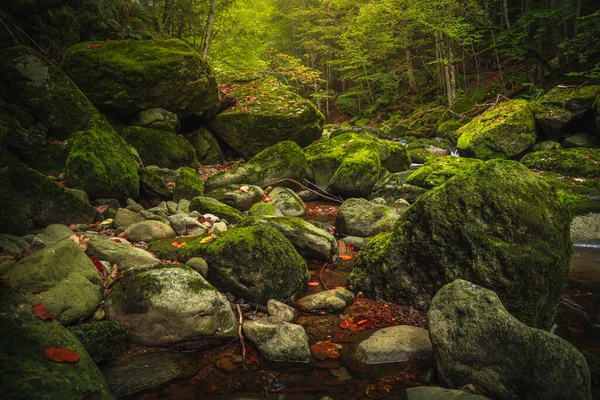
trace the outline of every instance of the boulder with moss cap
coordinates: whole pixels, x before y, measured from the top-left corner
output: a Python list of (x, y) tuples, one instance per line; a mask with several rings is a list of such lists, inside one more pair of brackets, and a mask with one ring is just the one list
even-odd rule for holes
[(591, 110), (597, 96), (600, 92), (600, 86), (587, 86), (580, 88), (555, 87), (539, 99), (534, 104), (534, 115), (536, 120), (544, 130), (552, 134), (559, 133), (565, 131), (570, 123), (582, 117)]

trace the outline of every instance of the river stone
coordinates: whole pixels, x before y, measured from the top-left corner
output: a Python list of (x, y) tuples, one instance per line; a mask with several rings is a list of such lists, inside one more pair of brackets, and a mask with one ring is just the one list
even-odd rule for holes
[(373, 236), (380, 233), (392, 231), (396, 221), (400, 216), (395, 209), (381, 204), (376, 204), (363, 198), (353, 198), (345, 201), (340, 207), (335, 220), (336, 229), (339, 233), (349, 235), (363, 237)]
[(237, 333), (236, 319), (226, 298), (212, 286), (198, 273), (188, 266), (171, 266), (167, 267), (159, 267), (126, 275), (122, 280), (118, 281), (113, 290), (106, 298), (104, 307), (108, 319), (120, 322), (130, 330), (130, 340), (139, 344), (151, 346), (165, 346), (185, 341), (189, 341), (209, 336), (224, 337), (234, 337)]
[(21, 237), (7, 234), (0, 233), (0, 248), (9, 255), (14, 257), (21, 255), (25, 251), (29, 249), (30, 245), (28, 241)]
[(572, 239), (575, 244), (600, 244), (600, 213), (589, 213), (587, 214), (574, 216), (570, 226), (570, 230)]
[(73, 235), (73, 230), (69, 227), (65, 225), (61, 224), (51, 224), (44, 229), (43, 234), (48, 235), (52, 239), (56, 241), (66, 238)]
[(553, 150), (558, 150), (562, 149), (562, 145), (558, 142), (554, 141), (547, 140), (549, 141), (543, 141), (535, 144), (531, 147), (531, 151), (536, 152), (536, 151)]
[[(206, 191), (211, 191), (217, 188), (237, 183), (242, 184), (250, 184), (263, 187), (285, 179), (290, 179), (301, 182), (306, 178), (308, 164), (303, 150), (294, 142), (288, 140), (276, 144), (265, 149), (240, 166), (229, 171), (224, 171), (212, 176), (205, 181), (205, 187)], [(285, 181), (280, 184), (292, 185)]]
[(286, 322), (282, 322), (272, 317), (265, 317), (254, 321), (245, 321), (243, 325), (243, 331), (250, 341), (256, 345), (260, 353), (266, 360), (276, 362), (309, 363), (311, 360), (311, 353), (307, 334), (301, 326)]
[(428, 192), (400, 216), (392, 234), (380, 234), (371, 239), (359, 255), (349, 281), (353, 290), (362, 291), (369, 297), (380, 298), (400, 304), (411, 304), (422, 310), (426, 310), (435, 293), (445, 284), (460, 278), (468, 278), (496, 292), (512, 314), (528, 325), (548, 329), (552, 326), (562, 294), (566, 286), (572, 252), (572, 244), (569, 231), (570, 215), (554, 189), (521, 164), (515, 161), (491, 160), (476, 168), (471, 174), (455, 177)]
[(204, 165), (218, 164), (223, 162), (225, 158), (217, 140), (206, 126), (201, 126), (193, 132), (190, 138), (190, 143), (194, 148), (199, 162)]
[(411, 204), (417, 201), (423, 194), (427, 192), (427, 189), (417, 186), (405, 183), (400, 185), (397, 185), (393, 183), (390, 183), (378, 188), (376, 192), (373, 192), (369, 199), (380, 197), (384, 198), (387, 203), (392, 203), (399, 199), (403, 199), (407, 201)]
[(306, 206), (297, 194), (289, 188), (281, 187), (274, 187), (268, 195), (272, 204), (285, 216), (302, 217), (306, 214)]
[(145, 266), (159, 263), (159, 260), (146, 250), (132, 246), (128, 241), (117, 238), (121, 243), (99, 236), (89, 236), (88, 247), (86, 251), (87, 255), (94, 258), (108, 262), (112, 265), (116, 264), (119, 268), (119, 272), (125, 272), (133, 269), (140, 268)]
[(510, 158), (522, 153), (535, 143), (537, 137), (534, 118), (530, 103), (525, 100), (518, 99), (502, 103), (488, 110), (457, 130), (456, 133), (459, 137), (457, 143), (458, 150), (465, 155), (473, 155), (479, 159), (487, 160), (495, 158)]
[(160, 108), (153, 108), (142, 111), (131, 121), (131, 125), (160, 130), (172, 133), (177, 133), (179, 129), (180, 124), (176, 114)]
[(534, 104), (534, 115), (536, 120), (544, 130), (550, 133), (558, 133), (563, 131), (572, 122), (580, 118), (591, 109), (596, 97), (600, 91), (600, 86), (587, 86), (576, 89), (568, 89), (556, 87), (537, 100)]
[(207, 228), (196, 219), (180, 214), (170, 215), (169, 220), (171, 226), (175, 231), (177, 235), (190, 235), (198, 236), (203, 234), (207, 232)]
[(154, 108), (163, 108), (176, 114), (180, 118), (200, 113), (214, 105), (218, 100), (218, 90), (214, 74), (205, 60), (187, 44), (178, 39), (160, 40), (127, 40), (96, 42), (96, 47), (91, 46), (90, 42), (80, 43), (69, 48), (65, 56), (61, 67), (97, 108), (116, 117), (132, 116), (143, 110)]
[(137, 212), (130, 211), (129, 209), (119, 208), (115, 217), (113, 218), (112, 227), (118, 229), (123, 230), (132, 225), (146, 220)]
[(427, 317), (436, 365), (440, 379), (446, 386), (457, 388), (469, 384), (474, 384), (484, 389), (491, 397), (505, 399), (591, 399), (590, 388), (590, 375), (585, 359), (577, 349), (561, 338), (545, 331), (528, 327), (508, 313), (494, 292), (466, 281), (459, 279), (440, 289), (432, 301)]
[(263, 190), (259, 186), (242, 184), (231, 184), (205, 193), (206, 197), (214, 198), (222, 203), (242, 211), (247, 211), (256, 203), (260, 202), (264, 194)]
[(342, 353), (342, 361), (359, 375), (378, 378), (393, 371), (409, 371), (414, 374), (423, 375), (427, 374), (427, 370), (434, 367), (433, 352), (429, 334), (426, 329), (405, 325), (399, 325), (380, 329), (373, 332), (361, 332), (352, 336), (351, 344), (347, 345)]
[(129, 226), (124, 232), (128, 239), (134, 242), (150, 242), (156, 240), (175, 237), (176, 235), (174, 230), (168, 224), (150, 220), (148, 221), (143, 221)]
[(337, 288), (316, 293), (303, 297), (297, 301), (296, 305), (301, 311), (308, 312), (317, 312), (321, 311), (334, 312), (342, 311), (353, 303), (354, 299), (354, 294), (345, 288)]
[(460, 390), (454, 390), (440, 387), (424, 386), (417, 387), (399, 390), (398, 397), (405, 400), (484, 400), (488, 398)]
[[(81, 319), (91, 316), (98, 307), (102, 298), (103, 282), (95, 266), (80, 247), (70, 240), (61, 240), (42, 249), (22, 259), (5, 275), (10, 281), (10, 285), (25, 295), (30, 304), (41, 303), (52, 313), (54, 318), (62, 324), (67, 325), (75, 323)], [(31, 293), (40, 290), (46, 290), (36, 294)]]
[(577, 133), (566, 138), (563, 142), (563, 148), (572, 148), (576, 147), (583, 148), (589, 148), (596, 147), (600, 146), (600, 139), (598, 136), (587, 133)]
[(192, 212), (197, 211), (202, 214), (212, 214), (218, 217), (218, 218), (227, 220), (227, 222), (235, 224), (245, 218), (245, 215), (238, 210), (211, 197), (199, 196), (192, 199), (188, 209)]
[(148, 249), (163, 258), (185, 262), (193, 257), (203, 257), (209, 264), (208, 281), (221, 291), (231, 293), (236, 297), (264, 305), (272, 298), (282, 301), (296, 300), (301, 294), (308, 279), (308, 272), (305, 261), (297, 252), (289, 241), (275, 229), (268, 226), (258, 226), (256, 227), (238, 227), (216, 235), (212, 242), (202, 243), (205, 237), (186, 238), (186, 245), (179, 248), (172, 246), (173, 240), (162, 240), (151, 243)]
[(270, 226), (274, 228), (284, 235), (292, 244), (300, 254), (306, 258), (314, 258), (327, 260), (337, 254), (338, 250), (337, 242), (334, 236), (328, 232), (309, 223), (298, 217), (294, 217), (256, 216), (257, 217), (247, 217), (236, 225), (236, 227), (255, 226)]
[[(42, 320), (36, 317), (32, 310), (31, 303), (12, 288), (0, 285), (0, 324), (2, 331), (0, 338), (0, 386), (3, 398), (20, 399), (80, 399), (87, 393), (94, 393), (95, 398), (105, 400), (115, 399), (109, 391), (102, 375), (80, 342), (55, 320)], [(64, 348), (73, 351), (79, 355), (79, 360), (75, 363), (61, 363), (49, 361), (43, 351), (52, 347)]]
[(262, 202), (257, 203), (252, 206), (248, 212), (248, 216), (283, 216), (282, 212), (276, 207), (272, 203)]
[(267, 303), (267, 308), (269, 316), (279, 321), (284, 322), (290, 322), (294, 320), (296, 316), (296, 313), (293, 307), (291, 307), (286, 304), (274, 299), (270, 299)]
[(209, 268), (208, 264), (203, 258), (199, 257), (193, 257), (188, 260), (187, 260), (186, 264), (199, 273), (205, 278), (207, 278), (208, 274), (208, 268)]

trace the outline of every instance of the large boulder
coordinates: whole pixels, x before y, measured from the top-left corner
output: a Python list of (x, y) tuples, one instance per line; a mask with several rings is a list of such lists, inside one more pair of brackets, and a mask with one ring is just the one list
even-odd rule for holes
[(196, 153), (198, 160), (201, 164), (217, 164), (223, 162), (225, 158), (222, 150), (216, 138), (209, 130), (206, 126), (202, 126), (193, 132), (190, 138), (190, 143), (193, 147)]
[[(56, 321), (44, 321), (36, 317), (32, 310), (30, 303), (12, 288), (0, 284), (0, 323), (2, 330), (0, 337), (0, 386), (3, 397), (14, 399), (80, 399), (92, 394), (99, 399), (108, 400), (113, 399), (102, 375), (80, 342)], [(74, 351), (79, 357), (78, 361), (73, 363), (54, 362), (47, 357), (45, 353), (49, 348), (60, 348)]]
[(220, 113), (213, 119), (206, 121), (211, 129), (237, 152), (246, 158), (250, 158), (265, 149), (282, 141), (290, 140), (302, 146), (306, 146), (321, 136), (324, 120), (323, 114), (309, 101), (286, 89), (273, 77), (262, 80), (231, 86), (230, 95), (237, 98), (237, 105)]
[(207, 337), (234, 337), (237, 333), (236, 319), (225, 296), (219, 292), (198, 273), (188, 266), (164, 266), (128, 274), (118, 282), (113, 291), (107, 296), (104, 307), (108, 319), (117, 321), (126, 326), (130, 333), (130, 340), (140, 344), (152, 346), (165, 346), (185, 341), (191, 341)]
[(373, 236), (380, 233), (392, 231), (395, 223), (400, 215), (392, 208), (382, 204), (377, 204), (365, 199), (357, 198), (353, 198), (345, 201), (340, 207), (335, 220), (336, 229), (339, 233), (353, 236), (366, 237)]
[(392, 234), (381, 234), (372, 239), (360, 253), (350, 280), (354, 289), (364, 291), (367, 295), (427, 309), (435, 293), (445, 284), (460, 278), (466, 278), (496, 292), (511, 313), (528, 325), (548, 329), (553, 323), (561, 295), (565, 288), (570, 267), (572, 244), (569, 232), (570, 216), (562, 201), (551, 187), (522, 165), (514, 161), (492, 160), (483, 164), (468, 175), (459, 175), (427, 193), (400, 216)]
[(103, 283), (98, 271), (92, 262), (78, 245), (69, 240), (62, 240), (46, 247), (20, 260), (4, 275), (10, 280), (10, 285), (25, 295), (30, 304), (42, 303), (52, 314), (54, 318), (64, 325), (76, 323), (82, 318), (87, 318), (97, 309), (102, 299)]
[(209, 191), (231, 184), (252, 184), (262, 187), (284, 179), (292, 179), (301, 182), (306, 176), (308, 164), (303, 150), (295, 143), (291, 141), (283, 141), (262, 151), (247, 162), (233, 170), (221, 172), (212, 176), (206, 180), (205, 185), (206, 190)]
[(294, 217), (302, 217), (306, 214), (307, 208), (302, 200), (295, 192), (288, 188), (284, 187), (274, 187), (268, 194), (270, 201), (282, 215)]
[(167, 168), (161, 168), (154, 165), (150, 165), (140, 169), (141, 193), (146, 200), (151, 204), (155, 205), (164, 200), (173, 200), (178, 202), (182, 199), (186, 199), (190, 200), (197, 196), (201, 196), (204, 192), (204, 186), (200, 177), (195, 169), (188, 167), (182, 167), (176, 170), (171, 170)]
[(471, 383), (482, 388), (490, 397), (502, 399), (591, 399), (590, 388), (590, 374), (584, 357), (576, 348), (556, 335), (529, 327), (510, 315), (494, 292), (460, 279), (443, 287), (433, 299), (427, 318), (438, 374), (445, 385), (456, 389)]
[(527, 154), (520, 161), (529, 168), (544, 171), (550, 171), (564, 175), (573, 176), (583, 178), (596, 178), (600, 177), (600, 149), (574, 148), (569, 149), (539, 151)]
[(149, 242), (157, 240), (175, 237), (176, 234), (172, 227), (167, 223), (163, 223), (155, 220), (147, 220), (145, 221), (139, 222), (132, 225), (125, 229), (124, 233), (129, 240), (136, 242)]
[(428, 189), (438, 186), (444, 183), (449, 179), (456, 175), (470, 173), (473, 168), (481, 164), (481, 160), (470, 158), (448, 156), (444, 156), (427, 161), (423, 166), (414, 172), (407, 178), (406, 183)]
[(191, 144), (182, 137), (174, 133), (161, 130), (135, 126), (131, 126), (124, 129), (122, 134), (125, 140), (136, 149), (140, 157), (145, 165), (154, 165), (175, 170), (181, 167), (190, 167), (195, 168), (198, 163), (194, 149)]
[(524, 100), (513, 100), (508, 102), (501, 103), (477, 117), (467, 124), (457, 130), (456, 134), (460, 135), (457, 142), (457, 147), (461, 154), (473, 155), (477, 158), (485, 160), (496, 158), (510, 158), (522, 153), (535, 143), (537, 137), (534, 119), (530, 104)]
[(177, 39), (168, 40), (128, 40), (78, 43), (68, 50), (62, 64), (62, 68), (67, 74), (87, 96), (94, 105), (104, 112), (120, 117), (133, 116), (141, 111), (153, 108), (162, 108), (177, 114), (180, 118), (200, 113), (209, 108), (218, 101), (218, 92), (215, 77), (205, 60), (188, 45)]
[(583, 116), (591, 110), (597, 95), (600, 94), (600, 86), (586, 86), (581, 88), (563, 88), (557, 87), (551, 90), (534, 103), (534, 115), (536, 120), (544, 130), (550, 133), (560, 133), (566, 130), (569, 124)]
[(202, 243), (204, 237), (188, 238), (185, 246), (178, 248), (172, 246), (172, 239), (153, 242), (149, 249), (164, 258), (175, 259), (184, 262), (193, 257), (201, 257), (209, 264), (207, 280), (221, 291), (231, 293), (246, 300), (264, 304), (271, 298), (282, 301), (294, 300), (300, 295), (308, 278), (306, 263), (284, 236), (272, 227), (246, 227), (233, 229), (217, 235), (212, 242)]
[(180, 126), (179, 120), (175, 114), (166, 110), (159, 108), (153, 108), (140, 112), (137, 116), (132, 119), (131, 124), (133, 126), (137, 126), (147, 128), (160, 130), (172, 133), (177, 133)]
[(26, 235), (28, 228), (28, 217), (24, 207), (18, 195), (18, 192), (14, 190), (10, 183), (9, 175), (10, 173), (8, 168), (0, 168), (0, 207), (3, 211), (0, 215), (0, 232), (18, 235)]

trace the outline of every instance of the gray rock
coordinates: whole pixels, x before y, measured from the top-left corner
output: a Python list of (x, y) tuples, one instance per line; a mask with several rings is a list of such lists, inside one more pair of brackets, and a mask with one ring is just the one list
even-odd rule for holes
[[(129, 209), (119, 208), (116, 215), (113, 219), (112, 226), (117, 229), (124, 230), (130, 226), (137, 223), (145, 221), (145, 218), (141, 215)], [(143, 208), (140, 204), (139, 207)]]
[(276, 187), (268, 193), (271, 202), (284, 216), (303, 217), (306, 212), (306, 206), (298, 195), (290, 189), (283, 187)]
[(176, 213), (179, 214), (189, 214), (190, 212), (189, 207), (191, 203), (191, 201), (187, 199), (181, 199), (177, 205)]
[(223, 232), (227, 231), (228, 229), (227, 225), (225, 221), (219, 221), (221, 222), (214, 223), (212, 227), (212, 230), (214, 233)]
[[(73, 242), (65, 239), (50, 245), (29, 256), (23, 258), (7, 272), (6, 276), (10, 281), (10, 285), (25, 295), (30, 304), (41, 303), (52, 313), (54, 318), (64, 325), (69, 325), (92, 315), (99, 305), (102, 298), (103, 283), (95, 266), (79, 246)], [(46, 290), (36, 294), (31, 294), (40, 290)]]
[(428, 190), (417, 186), (404, 183), (399, 185), (393, 184), (390, 183), (378, 188), (369, 198), (376, 197), (380, 197), (385, 199), (387, 203), (392, 203), (401, 198), (406, 200), (411, 204), (415, 202), (422, 195)]
[(56, 241), (69, 237), (73, 234), (73, 230), (69, 227), (65, 225), (61, 224), (51, 224), (44, 229), (43, 233), (47, 235), (52, 239)]
[(138, 126), (166, 131), (166, 132), (177, 133), (179, 129), (179, 121), (176, 114), (160, 108), (153, 108), (142, 111), (131, 121), (131, 125)]
[(173, 266), (169, 267), (159, 267), (128, 275), (116, 284), (113, 291), (107, 296), (104, 307), (108, 319), (120, 322), (130, 330), (130, 340), (136, 343), (151, 346), (164, 346), (211, 336), (222, 337), (234, 337), (237, 333), (236, 319), (226, 298), (212, 286), (198, 273), (188, 266)]
[(160, 261), (149, 252), (140, 248), (134, 247), (125, 239), (115, 238), (113, 240), (98, 236), (89, 236), (88, 247), (86, 251), (88, 256), (96, 258), (100, 260), (107, 261), (112, 265), (117, 264), (119, 271), (124, 272), (137, 268), (141, 268), (145, 266), (159, 263)]
[(600, 244), (600, 213), (587, 213), (589, 214), (574, 216), (571, 223), (570, 230), (572, 239), (575, 244)]
[(243, 332), (257, 347), (261, 355), (268, 361), (281, 362), (308, 363), (311, 361), (311, 353), (307, 335), (305, 331), (301, 326), (285, 322), (281, 322), (271, 317), (266, 317), (253, 321), (245, 321), (243, 325)]
[(566, 138), (563, 142), (563, 148), (572, 148), (576, 147), (583, 148), (591, 148), (600, 146), (600, 139), (598, 136), (586, 133), (577, 133)]
[(143, 220), (151, 220), (161, 222), (161, 223), (168, 224), (168, 218), (160, 216), (150, 211), (146, 210), (143, 210), (138, 213), (145, 219)]
[(284, 322), (290, 322), (295, 319), (296, 315), (294, 308), (289, 306), (286, 304), (274, 299), (270, 299), (267, 303), (267, 307), (269, 315), (279, 321)]
[(203, 225), (196, 219), (187, 216), (182, 214), (176, 214), (169, 217), (169, 221), (172, 227), (178, 235), (190, 235), (199, 236), (207, 232), (207, 228)]
[(333, 312), (342, 311), (354, 302), (354, 294), (348, 290), (343, 288), (339, 288), (337, 289), (328, 290), (305, 296), (298, 300), (297, 305), (301, 311), (310, 312), (324, 311)]
[(445, 385), (455, 388), (468, 384), (474, 384), (484, 389), (491, 397), (505, 399), (591, 399), (590, 388), (590, 375), (585, 359), (574, 346), (553, 334), (527, 326), (508, 313), (495, 293), (472, 283), (459, 279), (441, 288), (432, 301), (427, 317), (429, 330), (439, 377)]
[(209, 268), (208, 264), (203, 258), (199, 257), (191, 257), (186, 263), (186, 264), (199, 273), (205, 278), (207, 278), (208, 274), (208, 270)]
[(128, 239), (135, 242), (150, 242), (156, 240), (175, 237), (176, 235), (174, 230), (168, 224), (150, 220), (137, 223), (130, 226), (124, 232)]
[(531, 149), (531, 150), (535, 152), (536, 151), (553, 150), (557, 150), (562, 149), (562, 148), (561, 144), (555, 141), (544, 141), (534, 144)]
[(144, 207), (140, 204), (134, 204), (126, 206), (126, 209), (135, 213), (139, 213), (142, 211), (144, 211)]
[(335, 222), (336, 228), (339, 233), (362, 237), (366, 237), (373, 236), (380, 233), (392, 231), (395, 223), (400, 215), (392, 208), (385, 205), (376, 204), (361, 198), (353, 198), (345, 201), (340, 207)]
[(247, 211), (251, 208), (253, 204), (260, 202), (264, 194), (263, 190), (259, 186), (242, 184), (233, 184), (210, 191), (204, 195), (207, 197), (213, 198), (227, 205), (242, 211)]
[(178, 203), (177, 203), (173, 201), (167, 201), (166, 205), (167, 205), (168, 214), (171, 215), (175, 214), (177, 211)]
[(347, 236), (340, 239), (347, 245), (352, 245), (355, 251), (359, 251), (361, 248), (365, 246), (369, 239), (369, 238), (360, 237), (352, 236)]
[(223, 162), (225, 158), (216, 138), (205, 126), (201, 126), (191, 134), (190, 142), (195, 150), (199, 162), (204, 165), (217, 164)]

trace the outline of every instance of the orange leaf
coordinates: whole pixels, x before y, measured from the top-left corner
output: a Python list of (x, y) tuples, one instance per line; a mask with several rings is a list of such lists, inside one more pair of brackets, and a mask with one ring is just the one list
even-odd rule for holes
[(172, 242), (172, 246), (178, 248), (180, 248), (186, 245), (186, 242)]
[(51, 347), (45, 350), (45, 354), (47, 358), (53, 361), (58, 362), (63, 362), (74, 363), (79, 360), (79, 355), (75, 352), (71, 350), (62, 348)]
[(37, 317), (43, 320), (53, 319), (52, 313), (47, 310), (44, 306), (43, 304), (39, 303), (37, 304), (33, 304), (33, 309), (36, 316)]
[(319, 284), (319, 282), (315, 281), (309, 281), (307, 284), (310, 286), (318, 286)]
[(353, 258), (353, 256), (348, 254), (344, 255), (342, 255), (341, 258), (343, 260), (349, 260)]

